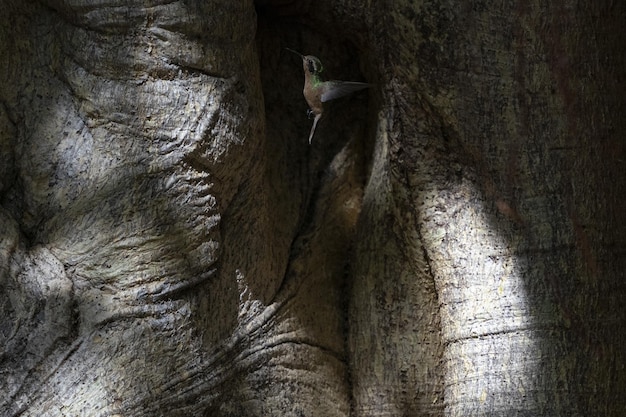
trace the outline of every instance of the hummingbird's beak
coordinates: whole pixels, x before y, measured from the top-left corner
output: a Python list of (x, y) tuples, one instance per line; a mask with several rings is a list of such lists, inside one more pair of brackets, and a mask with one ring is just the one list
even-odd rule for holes
[(284, 48), (287, 50), (298, 55), (302, 58), (305, 57), (302, 54), (294, 50), (289, 48)]

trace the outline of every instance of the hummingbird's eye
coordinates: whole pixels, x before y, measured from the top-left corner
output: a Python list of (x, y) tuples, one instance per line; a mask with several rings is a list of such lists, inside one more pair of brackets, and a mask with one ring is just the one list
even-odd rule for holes
[(307, 64), (309, 72), (314, 73), (316, 72), (316, 69), (315, 64), (312, 59), (308, 59), (307, 62)]

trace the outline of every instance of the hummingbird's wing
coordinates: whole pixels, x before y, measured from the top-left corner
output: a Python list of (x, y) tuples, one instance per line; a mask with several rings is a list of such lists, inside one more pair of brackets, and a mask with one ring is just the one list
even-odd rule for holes
[(358, 82), (340, 81), (328, 81), (323, 84), (324, 89), (320, 97), (322, 102), (324, 102), (342, 97), (350, 94), (356, 91), (364, 89), (370, 87), (370, 84)]

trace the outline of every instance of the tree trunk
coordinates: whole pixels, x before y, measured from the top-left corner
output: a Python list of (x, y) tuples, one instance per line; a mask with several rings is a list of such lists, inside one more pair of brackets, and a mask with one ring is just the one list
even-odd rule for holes
[[(352, 1), (117, 1), (53, 0), (34, 2), (4, 0), (0, 28), (0, 285), (0, 416), (112, 415), (137, 416), (527, 416), (620, 416), (626, 413), (626, 311), (621, 307), (626, 296), (626, 187), (624, 57), (626, 7), (617, 2), (530, 4), (523, 2), (453, 4), (431, 1), (362, 2)], [(320, 57), (329, 78), (370, 82), (370, 91), (328, 103), (310, 147), (301, 61), (284, 47)]]

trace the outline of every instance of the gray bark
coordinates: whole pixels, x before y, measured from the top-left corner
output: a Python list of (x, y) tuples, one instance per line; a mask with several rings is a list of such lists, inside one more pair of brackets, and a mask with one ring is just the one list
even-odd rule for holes
[[(135, 416), (444, 416), (622, 416), (626, 411), (625, 335), (626, 205), (624, 90), (625, 6), (612, 2), (568, 4), (405, 2), (164, 1), (96, 2), (74, 0), (25, 3), (1, 0), (0, 35), (0, 294), (0, 416), (114, 415)], [(310, 147), (301, 62), (284, 47), (319, 56), (330, 78), (370, 82), (370, 90), (328, 105)]]
[(351, 300), (350, 345), (356, 415), (544, 415), (548, 416), (622, 415), (626, 405), (615, 389), (624, 386), (624, 310), (617, 308), (626, 295), (624, 281), (624, 190), (624, 117), (624, 58), (618, 51), (625, 38), (619, 22), (626, 16), (623, 6), (612, 3), (532, 5), (525, 3), (451, 5), (440, 2), (425, 2), (412, 11), (403, 4), (372, 18), (383, 20), (373, 52), (383, 88), (372, 172), (365, 192), (360, 237), (356, 242), (357, 266)]

